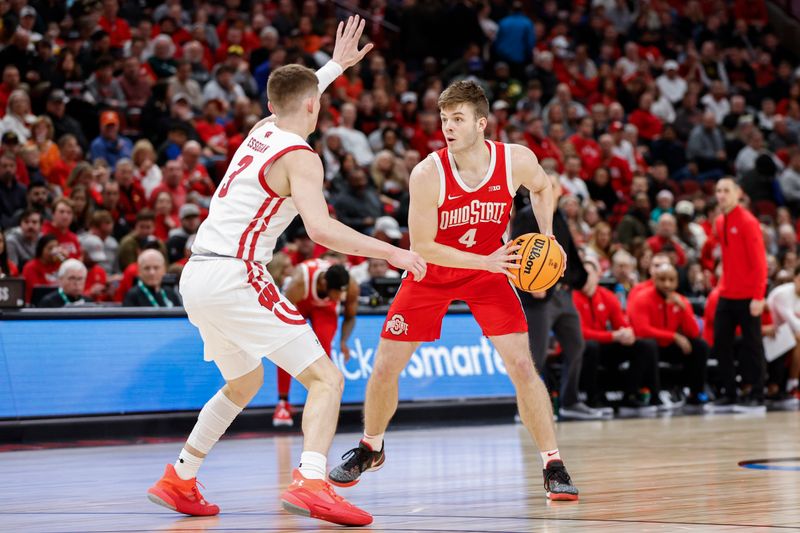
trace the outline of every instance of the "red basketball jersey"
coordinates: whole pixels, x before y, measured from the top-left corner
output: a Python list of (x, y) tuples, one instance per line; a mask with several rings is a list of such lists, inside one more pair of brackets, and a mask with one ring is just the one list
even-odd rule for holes
[(340, 302), (331, 300), (328, 296), (321, 298), (317, 292), (317, 284), (319, 277), (325, 274), (331, 265), (327, 261), (320, 259), (313, 259), (302, 262), (298, 267), (301, 271), (304, 279), (305, 287), (305, 292), (304, 297), (296, 306), (300, 313), (307, 318), (312, 318), (312, 315), (320, 313), (331, 315), (335, 320), (338, 316), (340, 306)]
[[(503, 237), (509, 222), (514, 194), (511, 167), (510, 146), (500, 142), (485, 141), (490, 151), (490, 163), (484, 179), (475, 187), (468, 187), (459, 175), (454, 159), (446, 148), (429, 154), (437, 168), (440, 180), (440, 190), (438, 202), (436, 242), (467, 252), (483, 255), (491, 255), (504, 241)], [(435, 281), (458, 278), (473, 271), (429, 264), (426, 280)]]

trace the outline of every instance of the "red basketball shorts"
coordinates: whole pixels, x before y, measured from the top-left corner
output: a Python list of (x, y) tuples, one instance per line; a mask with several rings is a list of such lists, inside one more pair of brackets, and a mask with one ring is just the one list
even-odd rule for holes
[(434, 341), (440, 337), (442, 321), (452, 300), (460, 300), (466, 302), (485, 336), (495, 336), (528, 331), (527, 322), (518, 296), (505, 275), (474, 270), (474, 273), (460, 277), (455, 281), (449, 280), (445, 283), (438, 283), (433, 279), (425, 279), (419, 283), (405, 278), (389, 310), (380, 337), (390, 340), (414, 342), (423, 342)]

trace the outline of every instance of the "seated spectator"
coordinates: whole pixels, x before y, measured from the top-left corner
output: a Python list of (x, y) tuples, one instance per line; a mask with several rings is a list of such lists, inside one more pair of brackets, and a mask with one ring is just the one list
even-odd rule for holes
[(757, 158), (761, 155), (767, 155), (773, 160), (777, 169), (782, 170), (783, 164), (774, 154), (767, 149), (764, 141), (764, 137), (760, 130), (755, 129), (751, 132), (747, 145), (738, 154), (734, 162), (736, 174), (739, 178), (743, 177), (746, 173), (755, 168)]
[(227, 65), (221, 65), (217, 70), (213, 79), (206, 84), (203, 90), (203, 100), (206, 102), (213, 99), (218, 99), (226, 103), (231, 108), (237, 99), (247, 97), (242, 87), (234, 81), (234, 77), (235, 73), (233, 68)]
[(160, 193), (165, 192), (169, 194), (172, 200), (172, 213), (177, 215), (179, 208), (186, 203), (187, 197), (187, 188), (182, 184), (183, 174), (183, 170), (181, 161), (175, 160), (169, 160), (163, 168), (163, 176), (162, 183), (154, 189), (151, 195), (151, 203)]
[(26, 207), (27, 203), (27, 188), (16, 180), (17, 163), (16, 158), (13, 153), (7, 151), (0, 154), (0, 226), (4, 228), (14, 227), (17, 213)]
[(656, 79), (656, 84), (660, 92), (674, 105), (678, 105), (682, 100), (687, 91), (688, 87), (687, 81), (678, 74), (679, 66), (677, 62), (673, 60), (668, 60), (664, 62), (663, 69), (664, 73)]
[(792, 154), (788, 165), (779, 176), (778, 180), (783, 197), (793, 216), (800, 216), (800, 151)]
[(590, 196), (586, 182), (582, 177), (581, 161), (579, 157), (572, 155), (567, 157), (564, 166), (564, 172), (559, 178), (564, 194), (573, 195), (577, 197), (582, 204), (589, 200)]
[(634, 240), (638, 238), (648, 238), (651, 234), (649, 225), (650, 207), (650, 202), (646, 192), (638, 192), (633, 197), (633, 203), (621, 220), (617, 228), (617, 238), (620, 243), (627, 248), (630, 248)]
[(8, 251), (6, 237), (5, 233), (0, 228), (0, 278), (9, 277), (16, 277), (20, 274), (16, 264), (8, 258)]
[(104, 243), (98, 236), (91, 234), (86, 234), (82, 240), (84, 251), (83, 262), (87, 269), (87, 276), (84, 294), (96, 301), (105, 301), (110, 300), (111, 295), (108, 290), (108, 275), (102, 265), (108, 262), (109, 258), (106, 253)]
[(161, 184), (162, 180), (162, 173), (160, 167), (156, 164), (156, 153), (155, 149), (150, 141), (146, 139), (142, 139), (137, 141), (133, 148), (131, 157), (134, 167), (134, 182), (138, 182), (141, 186), (144, 192), (145, 197), (149, 198), (155, 188)]
[(181, 301), (175, 292), (170, 288), (162, 286), (162, 281), (166, 273), (166, 265), (164, 255), (156, 250), (144, 250), (137, 259), (138, 271), (138, 279), (134, 285), (126, 294), (123, 301), (123, 307), (173, 307), (181, 305)]
[(683, 385), (689, 387), (691, 392), (686, 402), (686, 409), (693, 412), (705, 412), (707, 405), (707, 400), (704, 390), (706, 382), (707, 364), (709, 349), (707, 344), (700, 336), (700, 331), (691, 306), (687, 299), (676, 292), (678, 281), (677, 271), (671, 265), (660, 269), (656, 272), (653, 287), (643, 289), (630, 300), (628, 313), (637, 338), (655, 339), (659, 347), (659, 360), (679, 364), (683, 367)]
[[(363, 132), (355, 128), (357, 117), (357, 109), (355, 105), (351, 103), (346, 103), (342, 106), (341, 119), (341, 125), (330, 129), (326, 134), (333, 134), (338, 135), (341, 139), (344, 150), (353, 154), (359, 166), (367, 167), (372, 163), (374, 156), (367, 137)], [(443, 140), (443, 135), (438, 128), (438, 123), (434, 118), (434, 127), (439, 133)], [(429, 132), (428, 129), (423, 129), (423, 134), (436, 136), (433, 132)], [(412, 138), (412, 147), (419, 150), (417, 144)], [(424, 152), (428, 154), (431, 150)], [(422, 124), (428, 124), (429, 121)]]
[(80, 259), (82, 255), (80, 243), (76, 234), (69, 230), (73, 221), (74, 215), (74, 204), (69, 198), (59, 198), (53, 204), (53, 216), (52, 221), (45, 221), (42, 227), (42, 234), (47, 235), (51, 234), (56, 237), (62, 250), (66, 256), (71, 258)]
[(677, 259), (676, 266), (679, 267), (685, 266), (688, 258), (685, 250), (676, 237), (677, 231), (677, 223), (674, 215), (667, 213), (663, 213), (658, 220), (655, 235), (647, 239), (647, 245), (656, 253), (660, 252), (669, 243), (674, 249)]
[(590, 406), (602, 406), (605, 391), (600, 389), (597, 378), (598, 368), (601, 364), (609, 375), (620, 374), (620, 364), (626, 360), (631, 365), (624, 379), (624, 397), (620, 407), (620, 416), (655, 414), (656, 408), (653, 401), (658, 397), (659, 390), (658, 361), (658, 348), (654, 339), (637, 339), (619, 302), (612, 292), (598, 285), (600, 274), (598, 264), (592, 260), (584, 260), (584, 266), (588, 274), (587, 281), (582, 290), (572, 292), (573, 301), (580, 316), (581, 328), (586, 344), (584, 351), (581, 379)]
[(37, 243), (35, 258), (25, 264), (22, 273), (26, 283), (26, 302), (30, 303), (33, 289), (37, 287), (41, 287), (56, 286), (58, 281), (57, 272), (60, 265), (66, 257), (64, 253), (60, 248), (59, 244), (55, 235), (43, 235)]
[(107, 56), (99, 59), (96, 64), (95, 71), (89, 78), (86, 84), (86, 98), (88, 102), (102, 109), (121, 110), (125, 109), (127, 106), (126, 98), (119, 81), (113, 76), (114, 62), (111, 57)]
[(200, 210), (197, 205), (187, 203), (180, 208), (179, 213), (180, 225), (169, 232), (166, 244), (168, 255), (167, 255), (169, 263), (173, 263), (184, 258), (186, 246), (189, 238), (196, 234), (200, 224)]
[(41, 235), (42, 217), (40, 212), (31, 208), (29, 208), (22, 212), (20, 219), (19, 226), (12, 228), (5, 236), (5, 243), (8, 259), (20, 269), (24, 267), (26, 263), (35, 258), (37, 243)]
[(133, 231), (121, 240), (118, 253), (118, 261), (120, 269), (124, 271), (130, 264), (135, 263), (137, 258), (142, 250), (147, 249), (149, 243), (156, 245), (165, 257), (166, 251), (164, 244), (159, 241), (154, 235), (155, 227), (155, 213), (149, 209), (142, 209), (136, 216), (136, 222)]
[[(746, 171), (739, 181), (739, 185), (749, 198), (753, 205), (754, 211), (758, 211), (759, 207), (758, 202), (769, 202), (776, 206), (784, 204), (784, 198), (780, 189), (780, 184), (777, 178), (777, 174), (781, 168), (775, 164), (774, 157), (766, 153), (762, 153), (756, 157), (754, 168)], [(772, 214), (770, 211), (764, 214)]]
[(604, 274), (610, 270), (611, 264), (611, 257), (614, 252), (614, 244), (612, 238), (612, 231), (610, 225), (605, 222), (600, 222), (593, 228), (589, 243), (588, 248), (596, 257), (600, 268), (600, 272)]
[(687, 156), (690, 161), (695, 164), (698, 171), (704, 173), (713, 170), (725, 172), (727, 164), (727, 155), (725, 149), (724, 139), (721, 131), (717, 126), (715, 115), (710, 111), (706, 111), (702, 117), (702, 122), (692, 129), (687, 142)]
[(652, 112), (653, 102), (653, 94), (649, 92), (644, 92), (639, 99), (639, 107), (630, 114), (629, 122), (637, 127), (640, 137), (649, 144), (660, 136), (663, 125), (662, 120)]
[(614, 283), (613, 292), (624, 309), (627, 307), (627, 298), (630, 291), (638, 282), (637, 263), (635, 257), (625, 250), (617, 250), (612, 256), (610, 272), (611, 279)]
[(155, 221), (155, 229), (154, 234), (156, 238), (163, 242), (166, 242), (171, 231), (179, 227), (180, 222), (177, 214), (173, 214), (173, 206), (172, 197), (167, 191), (161, 191), (154, 195), (152, 203), (152, 207), (156, 214)]
[(673, 193), (667, 189), (663, 189), (656, 194), (656, 207), (651, 212), (650, 218), (652, 222), (657, 222), (663, 213), (674, 214), (674, 206), (673, 208), (674, 197)]
[(119, 271), (116, 261), (119, 245), (118, 241), (113, 236), (114, 222), (110, 213), (105, 210), (98, 210), (93, 213), (90, 220), (88, 233), (81, 238), (82, 247), (85, 248), (85, 244), (83, 240), (91, 236), (97, 237), (103, 245), (103, 249), (106, 259), (98, 261), (99, 265), (103, 268), (108, 275), (115, 274)]
[(375, 220), (383, 214), (383, 207), (378, 194), (373, 188), (369, 186), (366, 174), (361, 168), (355, 167), (347, 177), (347, 188), (334, 199), (333, 203), (337, 217), (341, 222), (360, 232), (365, 233), (373, 227)]
[(118, 114), (114, 111), (103, 111), (100, 116), (100, 135), (92, 141), (90, 148), (89, 155), (90, 160), (93, 161), (100, 158), (105, 160), (113, 169), (116, 165), (118, 160), (124, 158), (130, 158), (132, 149), (132, 142), (126, 137), (119, 135), (120, 125), (120, 120)]
[(58, 290), (50, 293), (42, 298), (37, 305), (37, 307), (44, 308), (59, 308), (80, 305), (87, 303), (92, 302), (91, 298), (84, 296), (83, 292), (87, 279), (87, 268), (82, 262), (76, 259), (67, 259), (58, 267)]
[(30, 138), (31, 133), (28, 127), (27, 121), (32, 117), (30, 97), (26, 91), (21, 89), (16, 89), (9, 94), (8, 103), (5, 111), (5, 115), (0, 122), (0, 134), (11, 132), (15, 134), (19, 142), (23, 144), (27, 142)]
[(182, 167), (182, 183), (187, 191), (187, 196), (191, 196), (195, 202), (207, 208), (210, 204), (211, 200), (216, 188), (215, 184), (211, 179), (206, 168), (201, 162), (202, 147), (197, 141), (190, 140), (185, 143), (182, 148), (181, 155), (178, 159)]
[(168, 91), (168, 95), (183, 94), (187, 97), (193, 109), (200, 109), (203, 103), (202, 90), (200, 84), (195, 80), (191, 78), (192, 70), (192, 63), (186, 59), (182, 59), (177, 61), (177, 69), (175, 75), (169, 79)]

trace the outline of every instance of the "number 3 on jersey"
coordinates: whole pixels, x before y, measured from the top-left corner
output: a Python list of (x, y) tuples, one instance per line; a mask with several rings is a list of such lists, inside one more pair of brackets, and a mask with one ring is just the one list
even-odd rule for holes
[(252, 163), (254, 159), (252, 155), (245, 155), (237, 164), (238, 168), (232, 172), (230, 174), (227, 178), (224, 183), (219, 190), (219, 197), (222, 198), (226, 196), (229, 188), (236, 177), (238, 175), (242, 172)]
[(476, 237), (477, 228), (471, 228), (464, 233), (457, 241), (462, 244), (466, 247), (469, 248), (475, 245), (477, 242), (475, 237)]

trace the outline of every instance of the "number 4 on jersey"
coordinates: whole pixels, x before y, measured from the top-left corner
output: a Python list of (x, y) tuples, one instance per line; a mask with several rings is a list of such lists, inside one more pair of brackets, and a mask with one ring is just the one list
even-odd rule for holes
[(462, 244), (466, 247), (469, 248), (475, 245), (477, 242), (475, 238), (477, 230), (477, 228), (471, 228), (464, 233), (457, 241)]

